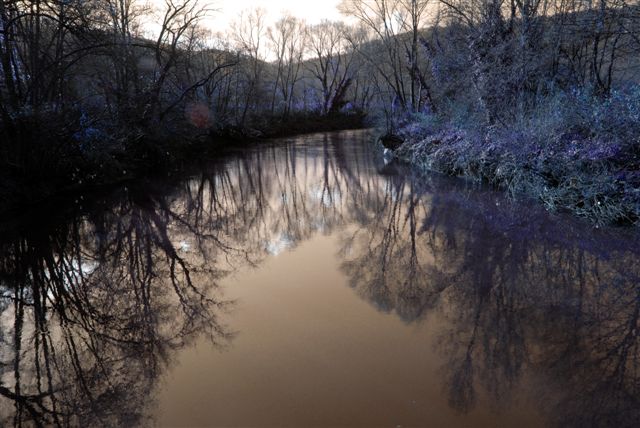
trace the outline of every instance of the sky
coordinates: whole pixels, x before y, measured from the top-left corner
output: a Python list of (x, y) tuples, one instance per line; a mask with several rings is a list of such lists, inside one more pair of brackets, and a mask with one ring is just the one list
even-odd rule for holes
[[(199, 6), (207, 6), (214, 9), (205, 20), (200, 22), (200, 25), (214, 34), (219, 33), (223, 34), (231, 30), (232, 22), (237, 20), (241, 12), (262, 8), (267, 12), (266, 19), (266, 26), (271, 25), (287, 12), (296, 17), (303, 19), (308, 23), (315, 24), (325, 19), (332, 20), (346, 20), (345, 16), (340, 13), (337, 8), (341, 0), (199, 0)], [(159, 24), (153, 20), (143, 25), (143, 34), (148, 37), (155, 38), (159, 29)], [(156, 18), (160, 15), (164, 9), (165, 0), (136, 0), (141, 3), (149, 3), (156, 11)], [(263, 53), (269, 58), (269, 52)], [(173, 0), (178, 4), (181, 0)]]
[(211, 0), (210, 3), (219, 11), (212, 14), (211, 18), (208, 19), (207, 26), (215, 31), (224, 31), (229, 28), (230, 22), (234, 20), (238, 16), (241, 11), (260, 7), (264, 9), (268, 12), (268, 23), (274, 22), (286, 11), (297, 17), (305, 19), (308, 23), (317, 23), (323, 19), (335, 20), (339, 20), (343, 18), (337, 9), (340, 0)]

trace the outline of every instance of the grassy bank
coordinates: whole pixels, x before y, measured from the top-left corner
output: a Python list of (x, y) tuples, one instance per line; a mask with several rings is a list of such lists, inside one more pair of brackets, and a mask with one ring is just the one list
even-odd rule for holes
[(548, 210), (569, 212), (588, 219), (596, 225), (613, 224), (640, 224), (640, 86), (636, 85), (624, 91), (613, 92), (607, 97), (597, 97), (584, 92), (562, 93), (548, 99), (537, 110), (518, 121), (491, 127), (479, 126), (471, 120), (466, 121), (460, 117), (445, 120), (434, 116), (415, 115), (404, 119), (399, 125), (397, 133), (405, 141), (395, 154), (425, 169), (483, 181), (517, 195), (526, 195), (540, 200)]

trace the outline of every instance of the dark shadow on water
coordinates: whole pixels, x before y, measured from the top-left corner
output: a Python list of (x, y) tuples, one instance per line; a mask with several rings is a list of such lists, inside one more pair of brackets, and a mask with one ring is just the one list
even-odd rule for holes
[(381, 311), (395, 314), (406, 323), (437, 322), (438, 352), (446, 362), (441, 380), (425, 379), (424, 383), (440, 381), (452, 407), (464, 414), (478, 405), (478, 393), (489, 396), (496, 409), (509, 405), (524, 381), (536, 401), (536, 410), (553, 426), (640, 426), (640, 277), (638, 236), (627, 230), (596, 230), (571, 219), (554, 217), (527, 202), (515, 203), (486, 190), (443, 177), (419, 177), (407, 166), (385, 163), (369, 145), (366, 132), (345, 132), (297, 138), (235, 153), (178, 181), (135, 184), (111, 197), (108, 202), (39, 227), (35, 220), (19, 221), (0, 238), (0, 413), (2, 426), (29, 424), (39, 426), (115, 426), (151, 423), (147, 411), (161, 378), (177, 353), (204, 335), (220, 346), (228, 345), (234, 329), (222, 320), (231, 305), (216, 287), (221, 278), (233, 271), (259, 265), (265, 258), (293, 248), (316, 234), (337, 234), (340, 243), (337, 261), (357, 294)]

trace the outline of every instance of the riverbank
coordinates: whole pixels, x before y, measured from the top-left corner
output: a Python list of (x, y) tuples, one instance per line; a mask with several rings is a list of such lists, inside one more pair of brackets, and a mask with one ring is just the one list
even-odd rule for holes
[(593, 101), (588, 105), (560, 103), (552, 110), (542, 110), (522, 123), (497, 127), (473, 127), (422, 116), (410, 118), (400, 125), (397, 135), (405, 142), (395, 151), (395, 156), (412, 163), (423, 169), (479, 180), (505, 190), (514, 196), (523, 195), (539, 199), (549, 211), (569, 212), (587, 219), (596, 225), (613, 224), (639, 225), (640, 221), (640, 115), (639, 111), (640, 89), (632, 93), (613, 93), (608, 99)]
[(286, 120), (266, 120), (250, 128), (225, 128), (206, 130), (183, 129), (182, 131), (132, 134), (130, 138), (108, 139), (101, 133), (86, 132), (82, 135), (62, 136), (53, 141), (44, 135), (55, 135), (44, 126), (33, 130), (29, 145), (38, 156), (29, 156), (30, 162), (20, 168), (8, 165), (0, 170), (0, 215), (43, 203), (49, 200), (79, 193), (114, 187), (135, 179), (170, 174), (182, 170), (189, 164), (205, 159), (212, 159), (228, 148), (244, 145), (256, 145), (274, 138), (288, 137), (310, 132), (327, 132), (345, 129), (365, 128), (365, 115), (336, 115), (329, 117), (316, 117), (312, 115), (293, 116)]

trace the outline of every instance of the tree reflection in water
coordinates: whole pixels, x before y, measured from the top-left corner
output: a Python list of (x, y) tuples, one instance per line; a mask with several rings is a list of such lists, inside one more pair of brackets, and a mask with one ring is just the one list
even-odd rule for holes
[(148, 400), (159, 375), (170, 359), (172, 352), (183, 347), (198, 334), (207, 334), (216, 342), (224, 341), (227, 334), (215, 316), (224, 303), (212, 297), (210, 290), (219, 272), (204, 262), (205, 253), (180, 254), (175, 239), (202, 239), (205, 233), (201, 229), (182, 227), (183, 218), (168, 206), (165, 199), (141, 195), (126, 197), (107, 210), (98, 214), (79, 217), (70, 222), (46, 230), (32, 228), (2, 243), (2, 383), (0, 394), (9, 400), (2, 402), (3, 425), (21, 425), (21, 421), (31, 421), (36, 425), (100, 425), (111, 426), (143, 423), (141, 411)]
[(437, 322), (439, 354), (446, 360), (444, 386), (451, 406), (463, 413), (473, 410), (478, 394), (489, 395), (494, 403), (508, 403), (523, 383), (539, 397), (538, 407), (552, 425), (637, 425), (640, 421), (639, 325), (640, 291), (637, 239), (620, 231), (591, 231), (589, 227), (567, 219), (555, 220), (535, 208), (508, 202), (495, 195), (438, 177), (415, 177), (408, 168), (380, 163), (366, 143), (366, 132), (319, 135), (236, 153), (178, 183), (139, 184), (103, 207), (42, 228), (30, 223), (3, 238), (0, 245), (1, 329), (0, 403), (1, 425), (142, 425), (159, 380), (175, 353), (203, 335), (223, 346), (232, 335), (220, 318), (229, 304), (217, 289), (217, 282), (230, 271), (259, 264), (264, 258), (290, 248), (318, 233), (339, 234), (341, 268), (358, 294), (382, 311), (393, 312), (406, 323)]
[(553, 219), (541, 209), (511, 202), (475, 189), (467, 191), (445, 179), (436, 177), (415, 179), (410, 173), (395, 175), (384, 184), (385, 203), (345, 241), (351, 255), (342, 265), (359, 294), (383, 311), (393, 311), (407, 323), (428, 321), (431, 314), (441, 315), (438, 351), (447, 360), (445, 389), (452, 407), (464, 413), (473, 410), (479, 390), (501, 406), (507, 405), (527, 376), (536, 378), (527, 386), (537, 392), (539, 409), (553, 426), (640, 426), (640, 325), (638, 316), (640, 312), (640, 244), (632, 231), (593, 231), (590, 226), (567, 219)]

